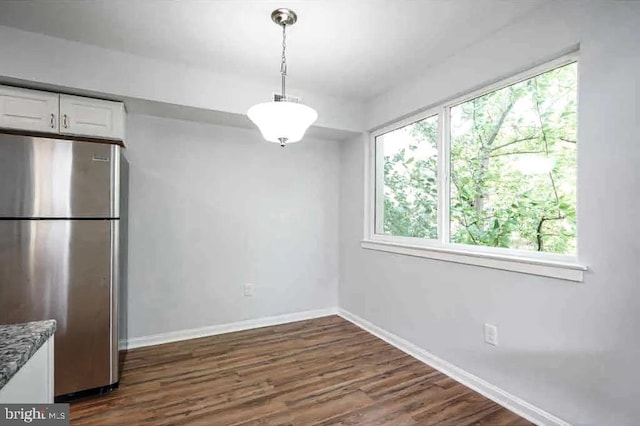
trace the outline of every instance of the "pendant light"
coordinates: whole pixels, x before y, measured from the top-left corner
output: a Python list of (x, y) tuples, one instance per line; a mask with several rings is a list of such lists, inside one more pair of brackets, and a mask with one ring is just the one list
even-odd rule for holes
[(297, 15), (291, 9), (281, 8), (273, 11), (271, 15), (272, 21), (282, 27), (282, 53), (280, 69), (281, 77), (281, 95), (275, 94), (273, 101), (255, 105), (248, 110), (247, 114), (249, 118), (259, 129), (267, 141), (278, 143), (283, 147), (287, 144), (300, 141), (308, 128), (316, 120), (318, 115), (316, 111), (292, 98), (287, 98), (285, 91), (287, 70), (286, 55), (286, 28), (296, 23)]

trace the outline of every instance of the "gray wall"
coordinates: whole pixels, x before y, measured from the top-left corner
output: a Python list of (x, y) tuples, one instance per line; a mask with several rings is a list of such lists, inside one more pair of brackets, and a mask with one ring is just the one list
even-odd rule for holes
[[(284, 148), (263, 141), (257, 131), (130, 114), (127, 125), (127, 155), (130, 165), (130, 198), (128, 309), (128, 337), (132, 338), (288, 313), (336, 306), (338, 263), (338, 228), (339, 148), (336, 142), (310, 140)], [(254, 297), (243, 297), (243, 283), (254, 283), (256, 287)]]
[[(581, 284), (502, 271), (366, 250), (358, 245), (363, 236), (363, 136), (341, 144), (340, 241), (340, 306), (523, 399), (574, 424), (613, 425), (636, 425), (640, 416), (639, 366), (640, 354), (640, 274), (637, 263), (640, 258), (640, 227), (637, 213), (640, 209), (640, 3), (611, 2), (603, 8), (581, 8), (577, 2), (553, 2), (523, 21), (470, 48), (433, 70), (427, 70), (413, 92), (400, 90), (382, 97), (372, 111), (379, 119), (402, 115), (412, 105), (433, 103), (479, 83), (478, 78), (493, 79), (552, 53), (580, 42), (579, 88), (579, 258), (590, 268)], [(483, 326), (485, 322), (499, 325), (500, 346), (491, 348), (483, 343)]]

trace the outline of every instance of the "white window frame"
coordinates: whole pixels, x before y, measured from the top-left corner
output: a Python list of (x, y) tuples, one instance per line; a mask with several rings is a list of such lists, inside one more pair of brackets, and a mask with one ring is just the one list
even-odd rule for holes
[[(372, 132), (368, 141), (365, 145), (365, 192), (364, 237), (361, 243), (363, 248), (498, 269), (581, 282), (587, 267), (579, 263), (577, 254), (571, 255), (451, 243), (449, 239), (450, 221), (449, 213), (450, 191), (450, 112), (451, 108), (470, 100), (534, 77), (559, 67), (578, 61), (578, 52), (573, 52), (530, 69), (437, 105)], [(434, 115), (438, 116), (438, 136), (437, 140), (438, 154), (438, 239), (432, 239), (384, 235), (375, 232), (383, 222), (383, 217), (376, 214), (376, 206), (382, 203), (383, 191), (376, 191), (376, 187), (382, 188), (383, 183), (382, 176), (375, 171), (380, 167), (375, 163), (383, 159), (376, 151), (381, 149), (376, 143), (377, 137)]]

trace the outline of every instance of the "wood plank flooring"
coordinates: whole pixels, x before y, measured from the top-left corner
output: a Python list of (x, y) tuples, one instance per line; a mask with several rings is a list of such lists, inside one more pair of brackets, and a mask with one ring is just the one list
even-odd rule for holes
[(329, 317), (131, 350), (125, 353), (119, 389), (102, 396), (76, 401), (71, 404), (71, 424), (78, 425), (309, 425), (531, 425), (523, 419), (339, 317)]

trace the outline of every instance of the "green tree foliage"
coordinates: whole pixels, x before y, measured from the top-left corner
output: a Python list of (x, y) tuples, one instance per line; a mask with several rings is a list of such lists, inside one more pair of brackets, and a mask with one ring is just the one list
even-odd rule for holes
[(377, 142), (382, 144), (384, 151), (384, 233), (399, 236), (430, 238), (437, 238), (438, 185), (437, 180), (437, 143), (438, 121), (436, 115), (378, 138)]
[[(457, 243), (562, 253), (575, 252), (576, 238), (577, 64), (570, 64), (471, 100), (451, 108), (451, 132), (450, 241)], [(431, 117), (386, 135), (381, 141), (384, 145), (384, 232), (393, 235), (429, 238), (437, 238), (437, 117)]]

